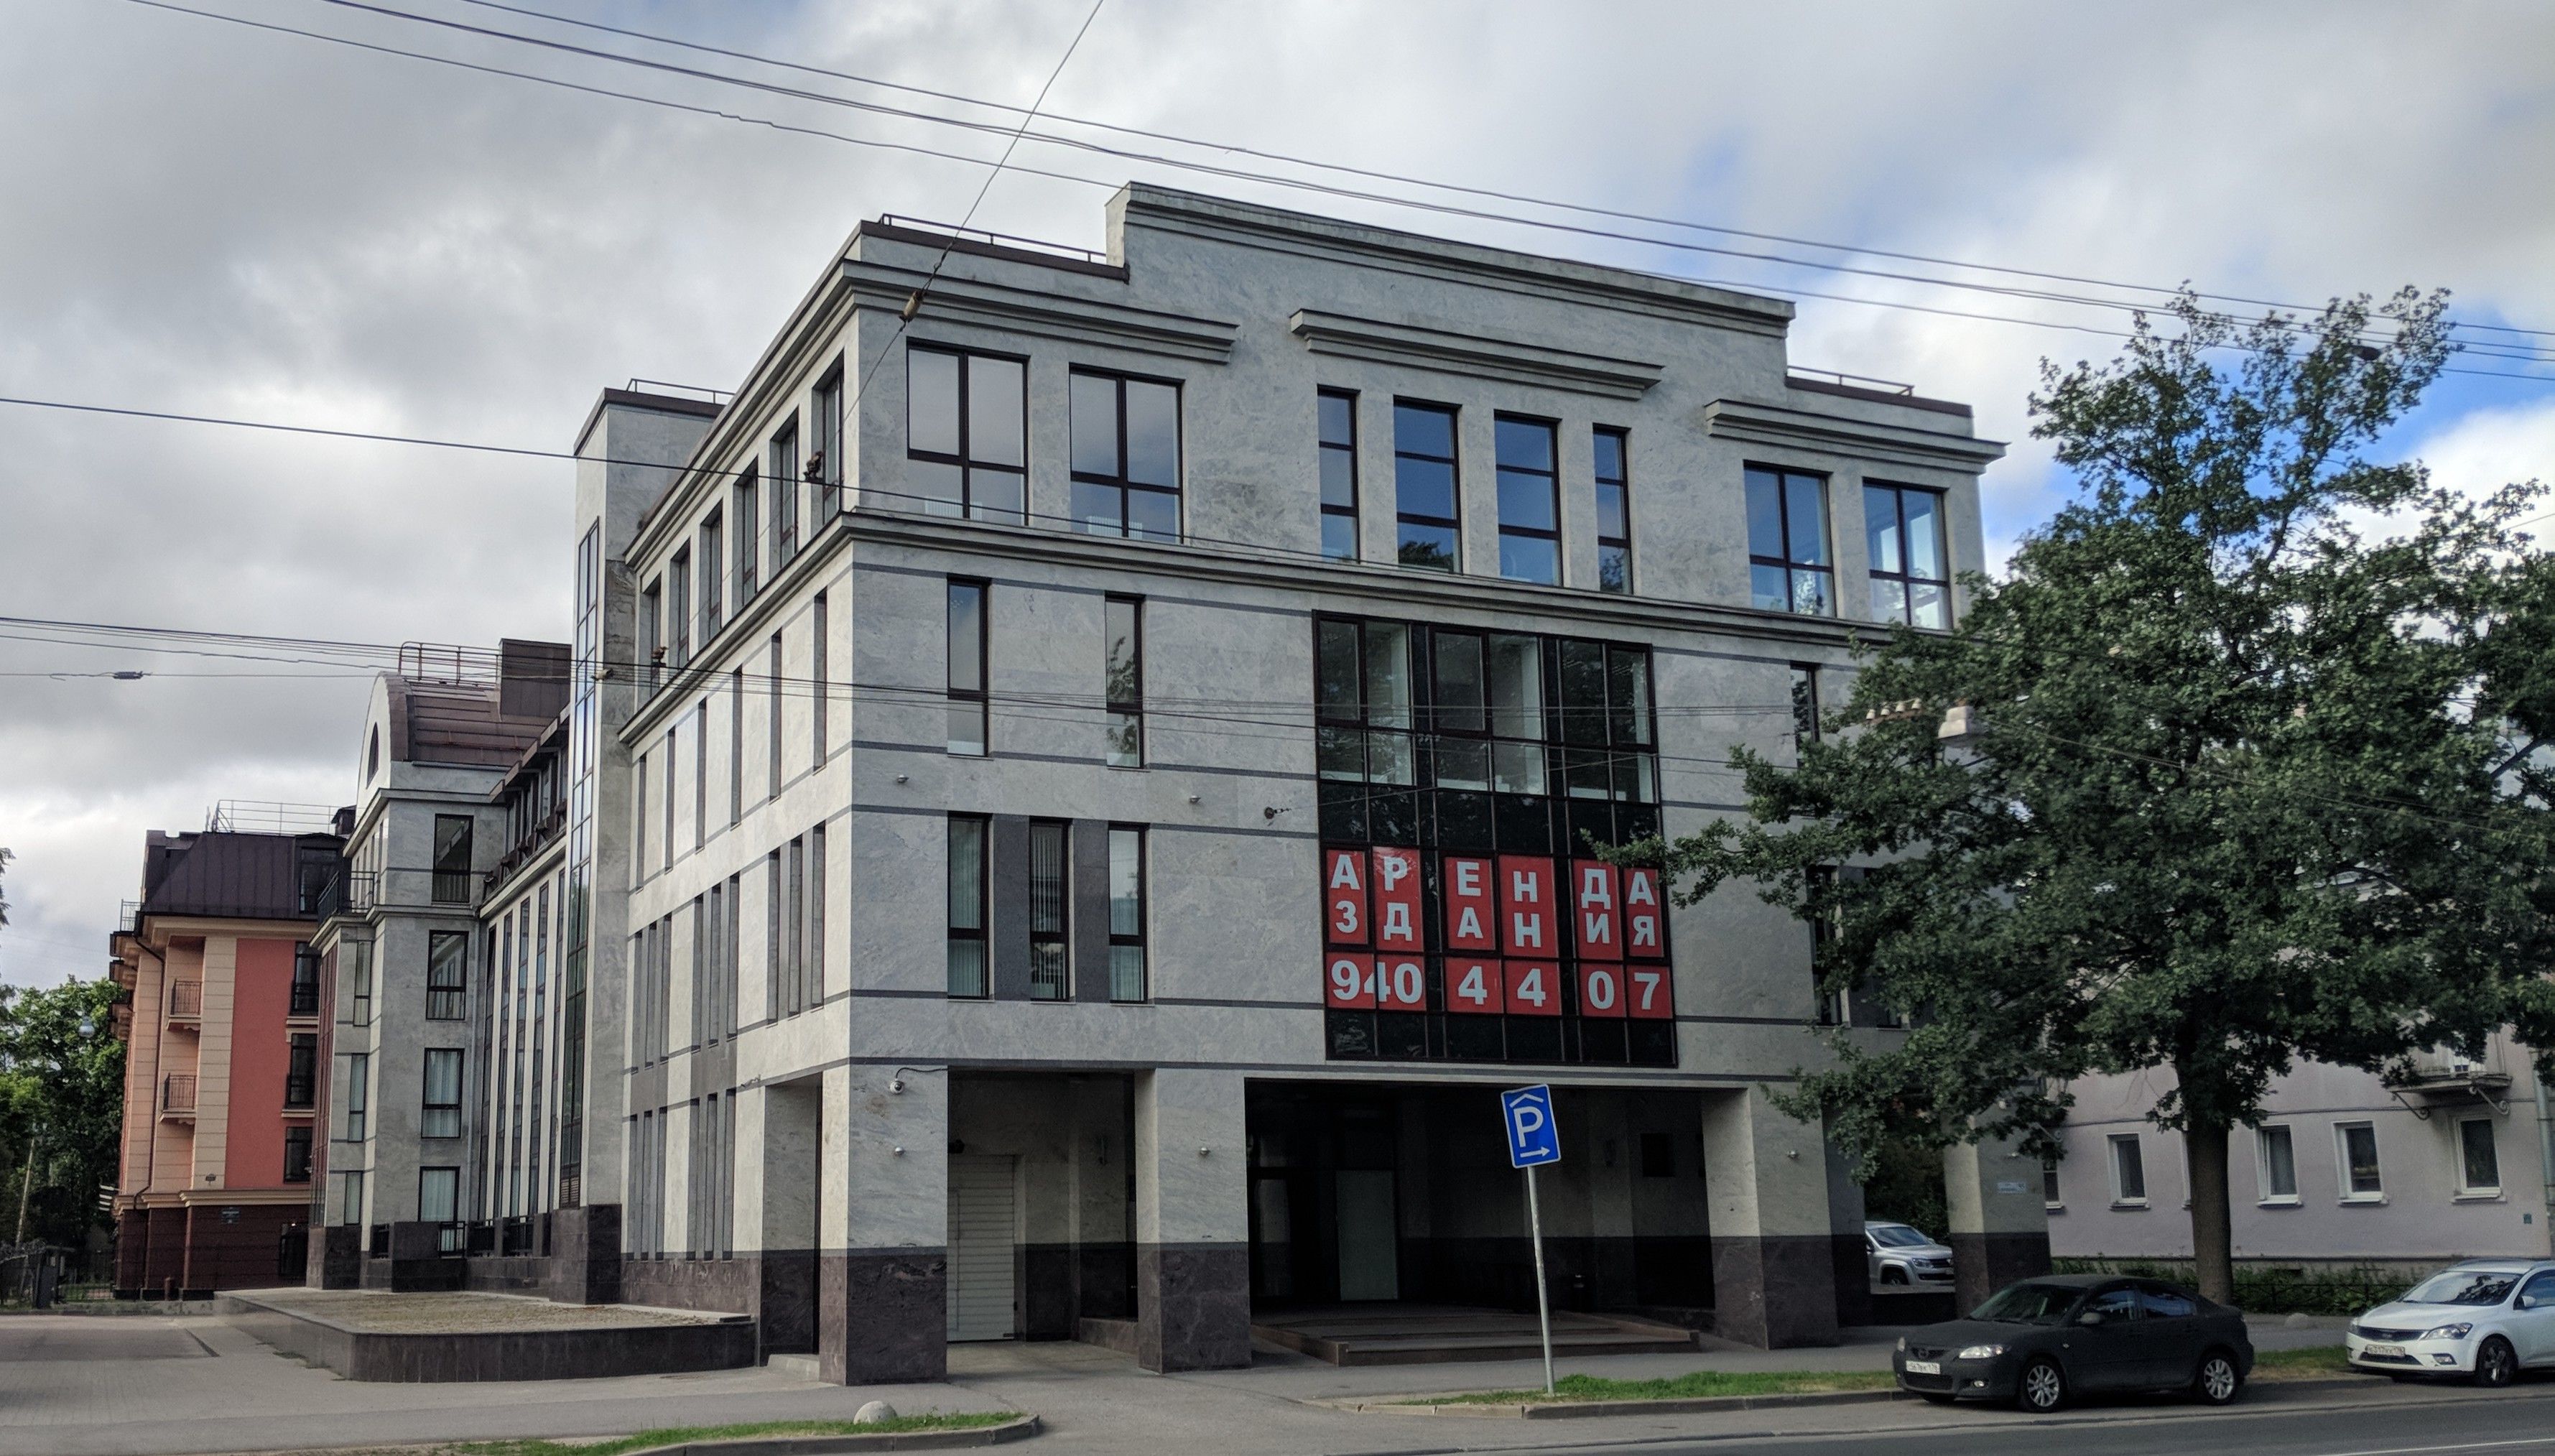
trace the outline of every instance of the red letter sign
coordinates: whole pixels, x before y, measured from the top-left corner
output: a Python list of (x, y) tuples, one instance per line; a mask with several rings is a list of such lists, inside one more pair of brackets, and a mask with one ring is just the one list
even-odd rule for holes
[(1498, 948), (1494, 866), (1486, 859), (1446, 857), (1441, 861), (1445, 947), (1452, 951), (1495, 952)]
[(1418, 922), (1421, 912), (1421, 884), (1417, 851), (1404, 848), (1376, 848), (1372, 852), (1375, 946), (1380, 950), (1418, 953), (1424, 948)]
[(1637, 959), (1665, 959), (1668, 955), (1665, 937), (1665, 917), (1658, 872), (1654, 869), (1638, 868), (1625, 870), (1623, 877), (1627, 954)]
[(1626, 1017), (1625, 966), (1610, 962), (1582, 962), (1578, 969), (1579, 1012), (1586, 1017), (1621, 1018)]
[(1494, 960), (1449, 957), (1446, 966), (1446, 1009), (1453, 1013), (1500, 1014), (1506, 1007), (1500, 963)]
[(1513, 1015), (1558, 1017), (1561, 1010), (1560, 986), (1555, 963), (1511, 960), (1504, 962), (1506, 986), (1506, 1011)]
[(1422, 965), (1416, 958), (1379, 957), (1376, 963), (1376, 1001), (1380, 1009), (1417, 1011), (1425, 1010), (1425, 985)]
[(1663, 964), (1656, 965), (1630, 963), (1623, 968), (1626, 976), (1625, 1002), (1630, 1016), (1635, 1019), (1673, 1020), (1673, 1010), (1669, 968)]
[(1505, 953), (1513, 957), (1555, 957), (1561, 952), (1551, 859), (1501, 855), (1498, 861)]
[(1326, 1005), (1333, 1009), (1371, 1009), (1377, 1006), (1376, 983), (1370, 958), (1363, 955), (1334, 953), (1327, 958), (1325, 977)]
[(1361, 945), (1368, 943), (1367, 897), (1364, 879), (1364, 857), (1358, 850), (1328, 849), (1324, 851), (1324, 892), (1326, 939), (1329, 943)]
[(1572, 902), (1570, 912), (1579, 957), (1588, 959), (1621, 960), (1624, 955), (1616, 867), (1597, 861), (1572, 861), (1571, 866)]

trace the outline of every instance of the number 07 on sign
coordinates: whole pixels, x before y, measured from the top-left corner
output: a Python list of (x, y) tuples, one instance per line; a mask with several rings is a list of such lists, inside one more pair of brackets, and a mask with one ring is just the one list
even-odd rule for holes
[(1502, 1092), (1502, 1113), (1513, 1164), (1524, 1172), (1534, 1260), (1538, 1315), (1547, 1395), (1554, 1391), (1547, 1290), (1534, 1172), (1536, 1166), (1557, 1162), (1561, 1156), (1550, 1087), (1538, 1085)]

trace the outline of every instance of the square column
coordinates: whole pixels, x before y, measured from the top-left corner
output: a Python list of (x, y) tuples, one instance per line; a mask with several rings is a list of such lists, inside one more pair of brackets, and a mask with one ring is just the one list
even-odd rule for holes
[(1955, 1292), (1962, 1312), (1974, 1307), (1998, 1289), (2018, 1279), (2048, 1274), (2051, 1259), (2039, 1162), (2020, 1154), (2011, 1143), (1955, 1144), (1944, 1151), (1949, 1245), (1954, 1251)]
[(1770, 1348), (1837, 1344), (1839, 1339), (1827, 1162), (1822, 1129), (1785, 1118), (1760, 1089), (1703, 1093), (1701, 1115), (1712, 1252), (1716, 1332), (1726, 1338)]
[(1137, 1075), (1135, 1091), (1137, 1201), (1138, 1361), (1156, 1372), (1247, 1367), (1251, 1361), (1246, 1130), (1243, 1076), (1238, 1072), (1160, 1069)]
[(908, 1072), (900, 1080), (890, 1066), (855, 1065), (829, 1068), (822, 1078), (822, 1128), (817, 1221), (817, 1349), (820, 1380), (851, 1385), (939, 1380), (946, 1375), (948, 1075), (945, 1071)]

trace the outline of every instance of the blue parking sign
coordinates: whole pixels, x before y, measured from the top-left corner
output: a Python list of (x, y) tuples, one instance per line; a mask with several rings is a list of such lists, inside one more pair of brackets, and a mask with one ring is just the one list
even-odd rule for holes
[(1549, 1087), (1540, 1085), (1506, 1091), (1500, 1095), (1513, 1167), (1525, 1168), (1559, 1161), (1561, 1155)]

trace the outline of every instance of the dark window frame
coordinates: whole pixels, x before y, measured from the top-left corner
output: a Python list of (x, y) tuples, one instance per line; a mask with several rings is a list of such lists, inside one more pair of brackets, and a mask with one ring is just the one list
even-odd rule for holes
[[(954, 757), (990, 758), (990, 583), (982, 578), (946, 577), (944, 601), (944, 643), (950, 734), (947, 740), (947, 752)], [(974, 680), (971, 684), (962, 684), (956, 646), (956, 608), (961, 593), (972, 594), (975, 620)], [(974, 734), (972, 751), (961, 746), (964, 741), (956, 733), (964, 716), (972, 718)]]
[(688, 543), (671, 553), (665, 578), (668, 584), (667, 612), (671, 636), (669, 657), (669, 667), (678, 670), (688, 664), (692, 645), (691, 596), (691, 547)]
[(295, 948), (295, 963), (288, 1008), (288, 1019), (316, 1019), (320, 1014), (320, 954), (307, 942), (297, 942)]
[[(470, 904), (476, 816), (436, 814), (433, 818), (433, 831), (430, 900), (433, 904)], [(446, 841), (446, 824), (460, 825), (457, 840)]]
[[(1500, 574), (1503, 579), (1559, 586), (1562, 579), (1562, 556), (1560, 469), (1561, 464), (1560, 425), (1557, 420), (1501, 411), (1494, 415), (1494, 482), (1499, 508), (1498, 532), (1502, 545)], [(1540, 477), (1553, 524), (1550, 529), (1512, 525), (1508, 518), (1504, 476)], [(1502, 427), (1514, 425), (1541, 430), (1550, 464), (1540, 468), (1511, 464), (1498, 448)], [(1510, 540), (1548, 542), (1551, 546), (1552, 569), (1550, 578), (1518, 575), (1510, 571), (1506, 544)]]
[[(1028, 398), (1029, 357), (914, 339), (908, 344), (908, 381), (907, 459), (958, 470), (960, 495), (955, 503), (909, 489), (902, 502), (905, 508), (922, 513), (1014, 525), (1028, 525), (1029, 430)], [(1020, 410), (1021, 460), (1016, 464), (975, 456), (973, 431), (975, 372), (969, 361), (979, 358), (1018, 366), (1021, 375)], [(920, 449), (913, 444), (912, 408), (912, 359), (919, 353), (955, 358), (958, 389), (955, 404), (959, 448), (954, 452)], [(990, 505), (978, 500), (977, 473), (1009, 477), (1020, 490), (1020, 506)], [(955, 511), (932, 509), (955, 504)]]
[[(1760, 552), (1752, 531), (1749, 543), (1752, 573), (1750, 605), (1801, 615), (1835, 617), (1838, 612), (1831, 477), (1828, 473), (1752, 462), (1744, 467), (1744, 490), (1753, 491), (1756, 481), (1746, 478), (1764, 474), (1773, 477), (1777, 529), (1781, 538), (1781, 556)], [(1814, 481), (1818, 492), (1820, 559), (1801, 555), (1792, 521), (1790, 497), (1793, 480)], [(1754, 577), (1759, 568), (1778, 570), (1785, 587), (1784, 607), (1760, 606)], [(1810, 573), (1823, 579), (1825, 599), (1814, 607), (1805, 607), (1800, 600), (1799, 577)], [(1743, 495), (1743, 513), (1749, 508)]]
[[(423, 1049), (421, 1064), (421, 1096), (419, 1125), (421, 1138), (458, 1138), (463, 1132), (462, 1107), (467, 1094), (465, 1078), (467, 1059), (463, 1049), (455, 1047), (428, 1047)], [(452, 1100), (446, 1102), (433, 1101), (437, 1063), (451, 1066), (449, 1093)], [(435, 1131), (441, 1127), (450, 1127), (450, 1132)]]
[[(1321, 520), (1321, 554), (1328, 560), (1355, 561), (1362, 558), (1360, 474), (1358, 453), (1359, 429), (1359, 392), (1339, 388), (1317, 387), (1316, 425), (1319, 509)], [(1324, 406), (1333, 400), (1342, 404), (1348, 428), (1345, 439), (1334, 440), (1328, 433)], [(1345, 462), (1346, 503), (1331, 500), (1329, 462), (1335, 455)], [(1346, 550), (1336, 549), (1332, 540), (1334, 520), (1346, 522)]]
[(810, 482), (816, 486), (814, 525), (819, 530), (841, 512), (844, 418), (844, 362), (838, 355), (810, 392), (808, 411), (810, 446), (804, 465)]
[(822, 769), (828, 760), (828, 643), (829, 618), (827, 592), (819, 591), (811, 598), (810, 613), (811, 677), (811, 769)]
[[(1146, 766), (1144, 687), (1144, 635), (1145, 597), (1125, 594), (1108, 594), (1104, 599), (1104, 728), (1107, 744), (1105, 763), (1112, 768), (1140, 769)], [(1116, 650), (1119, 642), (1118, 618), (1122, 609), (1127, 615), (1129, 649), (1123, 667)]]
[(1072, 972), (1070, 949), (1071, 910), (1070, 820), (1034, 818), (1028, 823), (1028, 882), (1029, 999), (1035, 1001), (1064, 1002), (1071, 1000)]
[[(1112, 821), (1107, 828), (1111, 880), (1106, 898), (1110, 906), (1109, 943), (1111, 947), (1110, 998), (1113, 1004), (1140, 1004), (1149, 1002), (1151, 961), (1147, 932), (1150, 916), (1150, 836), (1145, 825)], [(1116, 901), (1117, 849), (1122, 835), (1134, 836), (1136, 887), (1134, 898), (1136, 925), (1133, 931), (1121, 931), (1117, 925)], [(1124, 994), (1130, 989), (1122, 975), (1121, 949), (1134, 950), (1134, 995)]]
[(313, 1129), (309, 1123), (288, 1125), (284, 1131), (282, 1182), (286, 1185), (310, 1183), (312, 1170)]
[(770, 505), (774, 543), (773, 575), (777, 577), (794, 558), (800, 549), (800, 437), (798, 416), (794, 410), (768, 435), (765, 450), (768, 476), (773, 486)]
[(723, 506), (713, 506), (699, 527), (696, 558), (700, 566), (698, 588), (699, 643), (704, 647), (718, 634), (725, 622), (725, 604), (723, 592), (724, 511)]
[[(945, 877), (948, 899), (944, 920), (952, 970), (947, 994), (951, 1000), (985, 1000), (991, 997), (990, 888), (991, 824), (990, 816), (954, 813), (947, 816), (948, 858)], [(964, 925), (957, 899), (960, 889), (956, 855), (962, 825), (974, 836), (976, 868), (972, 890), (974, 925)], [(962, 991), (955, 986), (956, 946), (973, 944), (975, 988)]]
[[(1596, 505), (1598, 563), (1597, 589), (1607, 593), (1632, 594), (1635, 590), (1632, 548), (1630, 458), (1629, 429), (1621, 426), (1598, 425), (1592, 428), (1592, 459), (1593, 493)], [(1607, 535), (1608, 490), (1616, 492), (1614, 508), (1621, 526), (1621, 535)], [(1616, 472), (1610, 477), (1604, 466), (1604, 454), (1598, 442), (1611, 439), (1615, 444)]]
[(731, 492), (731, 516), (735, 527), (734, 540), (735, 606), (741, 611), (758, 593), (761, 539), (759, 466), (749, 460), (738, 470)]
[(287, 1070), (285, 1080), (284, 1107), (295, 1110), (310, 1110), (315, 1108), (317, 1067), (318, 1037), (314, 1032), (295, 1032), (289, 1036)]
[[(1890, 621), (1931, 630), (1949, 630), (1953, 623), (1951, 554), (1946, 514), (1949, 493), (1939, 489), (1882, 481), (1865, 480), (1864, 494), (1869, 576), (1874, 583), (1894, 583), (1900, 591), (1899, 611), (1895, 618), (1883, 618), (1875, 606), (1874, 621)], [(1932, 498), (1940, 576), (1917, 575), (1908, 548), (1906, 496), (1917, 493)], [(1892, 513), (1902, 570), (1886, 571), (1868, 555), (1873, 527), (1870, 516), (1876, 497), (1886, 496)], [(1915, 621), (1916, 587), (1931, 586), (1939, 590), (1943, 619), (1938, 625)]]
[[(426, 1019), (431, 1021), (460, 1021), (466, 1018), (469, 945), (471, 937), (466, 931), (431, 930), (428, 934), (426, 983)], [(458, 952), (447, 952), (446, 948), (458, 942)]]
[[(1068, 508), (1068, 528), (1085, 534), (1112, 535), (1131, 540), (1179, 542), (1185, 538), (1185, 380), (1081, 366), (1073, 366), (1068, 373), (1068, 428), (1073, 427), (1071, 381), (1085, 379), (1105, 380), (1114, 384), (1115, 475), (1071, 467), (1068, 478), (1073, 485), (1117, 490), (1117, 531), (1113, 533), (1096, 527), (1078, 510)], [(1172, 392), (1173, 455), (1171, 486), (1133, 481), (1129, 466), (1128, 388), (1131, 383), (1166, 387)], [(1172, 530), (1166, 537), (1135, 526), (1131, 510), (1137, 493), (1168, 497), (1172, 511)]]
[[(1462, 414), (1458, 405), (1395, 398), (1396, 423), (1394, 444), (1396, 483), (1397, 563), (1415, 569), (1443, 570), (1457, 575), (1463, 572), (1462, 477), (1460, 432)], [(1404, 510), (1400, 489), (1400, 463), (1405, 459), (1445, 465), (1449, 472), (1449, 502), (1454, 514), (1444, 519)], [(1449, 454), (1442, 457), (1403, 447), (1399, 422), (1402, 411), (1437, 414), (1446, 417)], [(1413, 560), (1411, 552), (1412, 544), (1402, 534), (1402, 528), (1413, 526), (1452, 534), (1448, 559), (1442, 564), (1429, 560)]]

